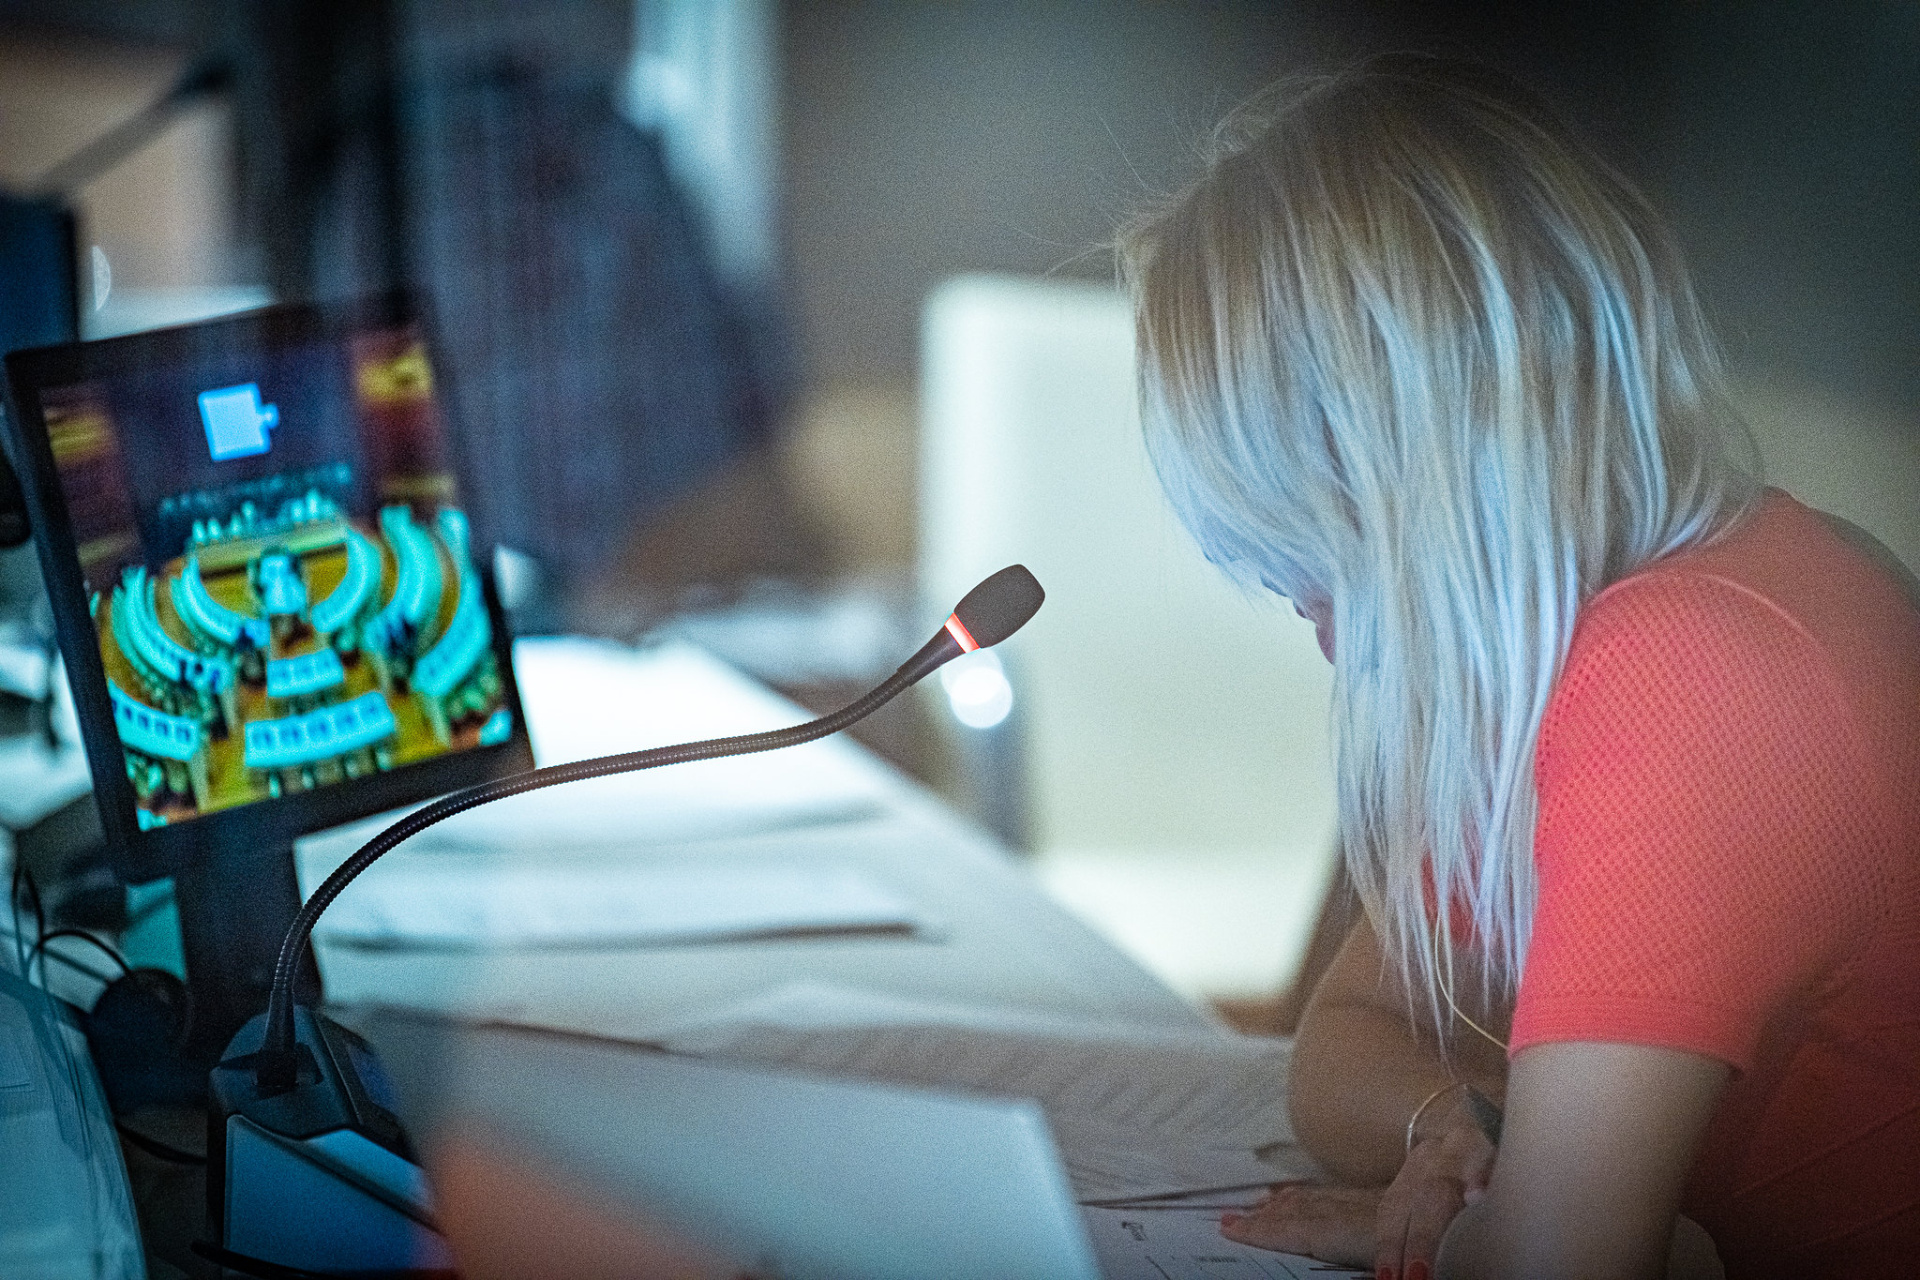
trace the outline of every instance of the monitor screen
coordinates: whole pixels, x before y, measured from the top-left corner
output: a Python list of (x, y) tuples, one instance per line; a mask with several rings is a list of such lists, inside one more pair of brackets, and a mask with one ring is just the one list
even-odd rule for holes
[[(97, 652), (105, 699), (131, 795), (131, 821), (140, 832), (203, 822), (210, 815), (343, 789), (353, 782), (519, 740), (516, 698), (456, 483), (435, 371), (418, 323), (393, 307), (347, 317), (275, 313), (62, 350), (95, 354), (13, 368), (15, 395), (33, 399), (71, 553), (87, 640)], [(339, 804), (311, 809), (344, 818)]]

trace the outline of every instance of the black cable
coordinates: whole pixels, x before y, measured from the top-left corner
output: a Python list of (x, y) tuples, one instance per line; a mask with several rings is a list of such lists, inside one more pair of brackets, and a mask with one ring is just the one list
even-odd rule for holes
[(329, 876), (306, 901), (286, 935), (277, 959), (261, 1050), (256, 1061), (256, 1079), (261, 1090), (293, 1088), (297, 1081), (292, 986), (310, 932), (321, 913), (355, 877), (388, 851), (427, 828), (468, 809), (533, 790), (593, 778), (687, 762), (780, 749), (826, 737), (863, 718), (934, 669), (964, 651), (956, 639), (944, 629), (879, 686), (835, 713), (790, 728), (637, 751), (536, 769), (455, 792), (399, 820), (366, 843)]
[(42, 727), (43, 743), (48, 750), (57, 754), (61, 745), (56, 720), (58, 697), (58, 667), (60, 655), (56, 633), (50, 627), (42, 631), (43, 655), (46, 673), (44, 697), (37, 705), (43, 706), (45, 719)]
[(33, 915), (36, 941), (45, 935), (46, 923), (43, 899), (33, 874), (22, 865), (20, 869)]
[(22, 884), (23, 867), (19, 860), (16, 847), (13, 863), (9, 897), (9, 910), (18, 972), (24, 980), (27, 969), (27, 955), (23, 942), (24, 937), (19, 908)]
[(48, 957), (56, 959), (103, 982), (111, 981), (110, 977), (48, 948), (48, 944), (57, 938), (68, 937), (84, 940), (113, 961), (119, 968), (123, 977), (131, 973), (132, 967), (116, 949), (96, 935), (84, 929), (65, 927), (46, 932), (39, 937), (28, 952), (27, 959), (29, 966), (36, 957), (40, 958), (43, 984), (45, 979), (45, 962)]
[(136, 1147), (159, 1159), (178, 1164), (203, 1166), (208, 1162), (205, 1154), (191, 1152), (164, 1142), (139, 1131), (121, 1121), (115, 1120), (115, 1126), (119, 1133)]
[(23, 887), (34, 918), (35, 949), (46, 932), (43, 904), (36, 884), (31, 874), (20, 860), (16, 849), (13, 870), (10, 900), (14, 938), (20, 976), (24, 980), (29, 980), (30, 959), (33, 952), (27, 949), (24, 930), (21, 923), (19, 910)]
[(265, 1280), (460, 1280), (457, 1271), (438, 1269), (407, 1269), (341, 1272), (318, 1272), (284, 1265), (234, 1252), (205, 1240), (193, 1240), (190, 1249), (199, 1256), (234, 1271)]

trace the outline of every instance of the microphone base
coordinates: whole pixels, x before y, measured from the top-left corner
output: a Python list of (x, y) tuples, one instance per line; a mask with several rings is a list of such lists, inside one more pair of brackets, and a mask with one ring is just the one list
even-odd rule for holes
[(207, 1194), (209, 1235), (222, 1249), (254, 1259), (315, 1272), (364, 1272), (449, 1269), (453, 1255), (435, 1225), (424, 1175), (396, 1115), (391, 1084), (366, 1040), (320, 1013), (295, 1007), (297, 1079), (290, 1089), (261, 1089), (255, 1069), (266, 1026), (264, 1013), (240, 1029), (210, 1076)]

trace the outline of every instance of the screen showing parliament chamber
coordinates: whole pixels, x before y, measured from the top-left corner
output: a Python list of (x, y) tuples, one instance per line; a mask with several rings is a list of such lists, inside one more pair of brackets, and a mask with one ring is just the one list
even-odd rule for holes
[(402, 322), (284, 346), (204, 351), (188, 359), (41, 389), (40, 402), (75, 541), (139, 827), (145, 830), (509, 740), (514, 726), (425, 345), (416, 327)]

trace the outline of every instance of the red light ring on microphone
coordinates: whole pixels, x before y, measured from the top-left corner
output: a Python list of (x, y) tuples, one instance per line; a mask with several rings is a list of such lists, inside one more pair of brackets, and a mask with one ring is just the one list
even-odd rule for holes
[(956, 641), (964, 652), (973, 652), (981, 647), (956, 615), (950, 615), (945, 624), (945, 629)]

